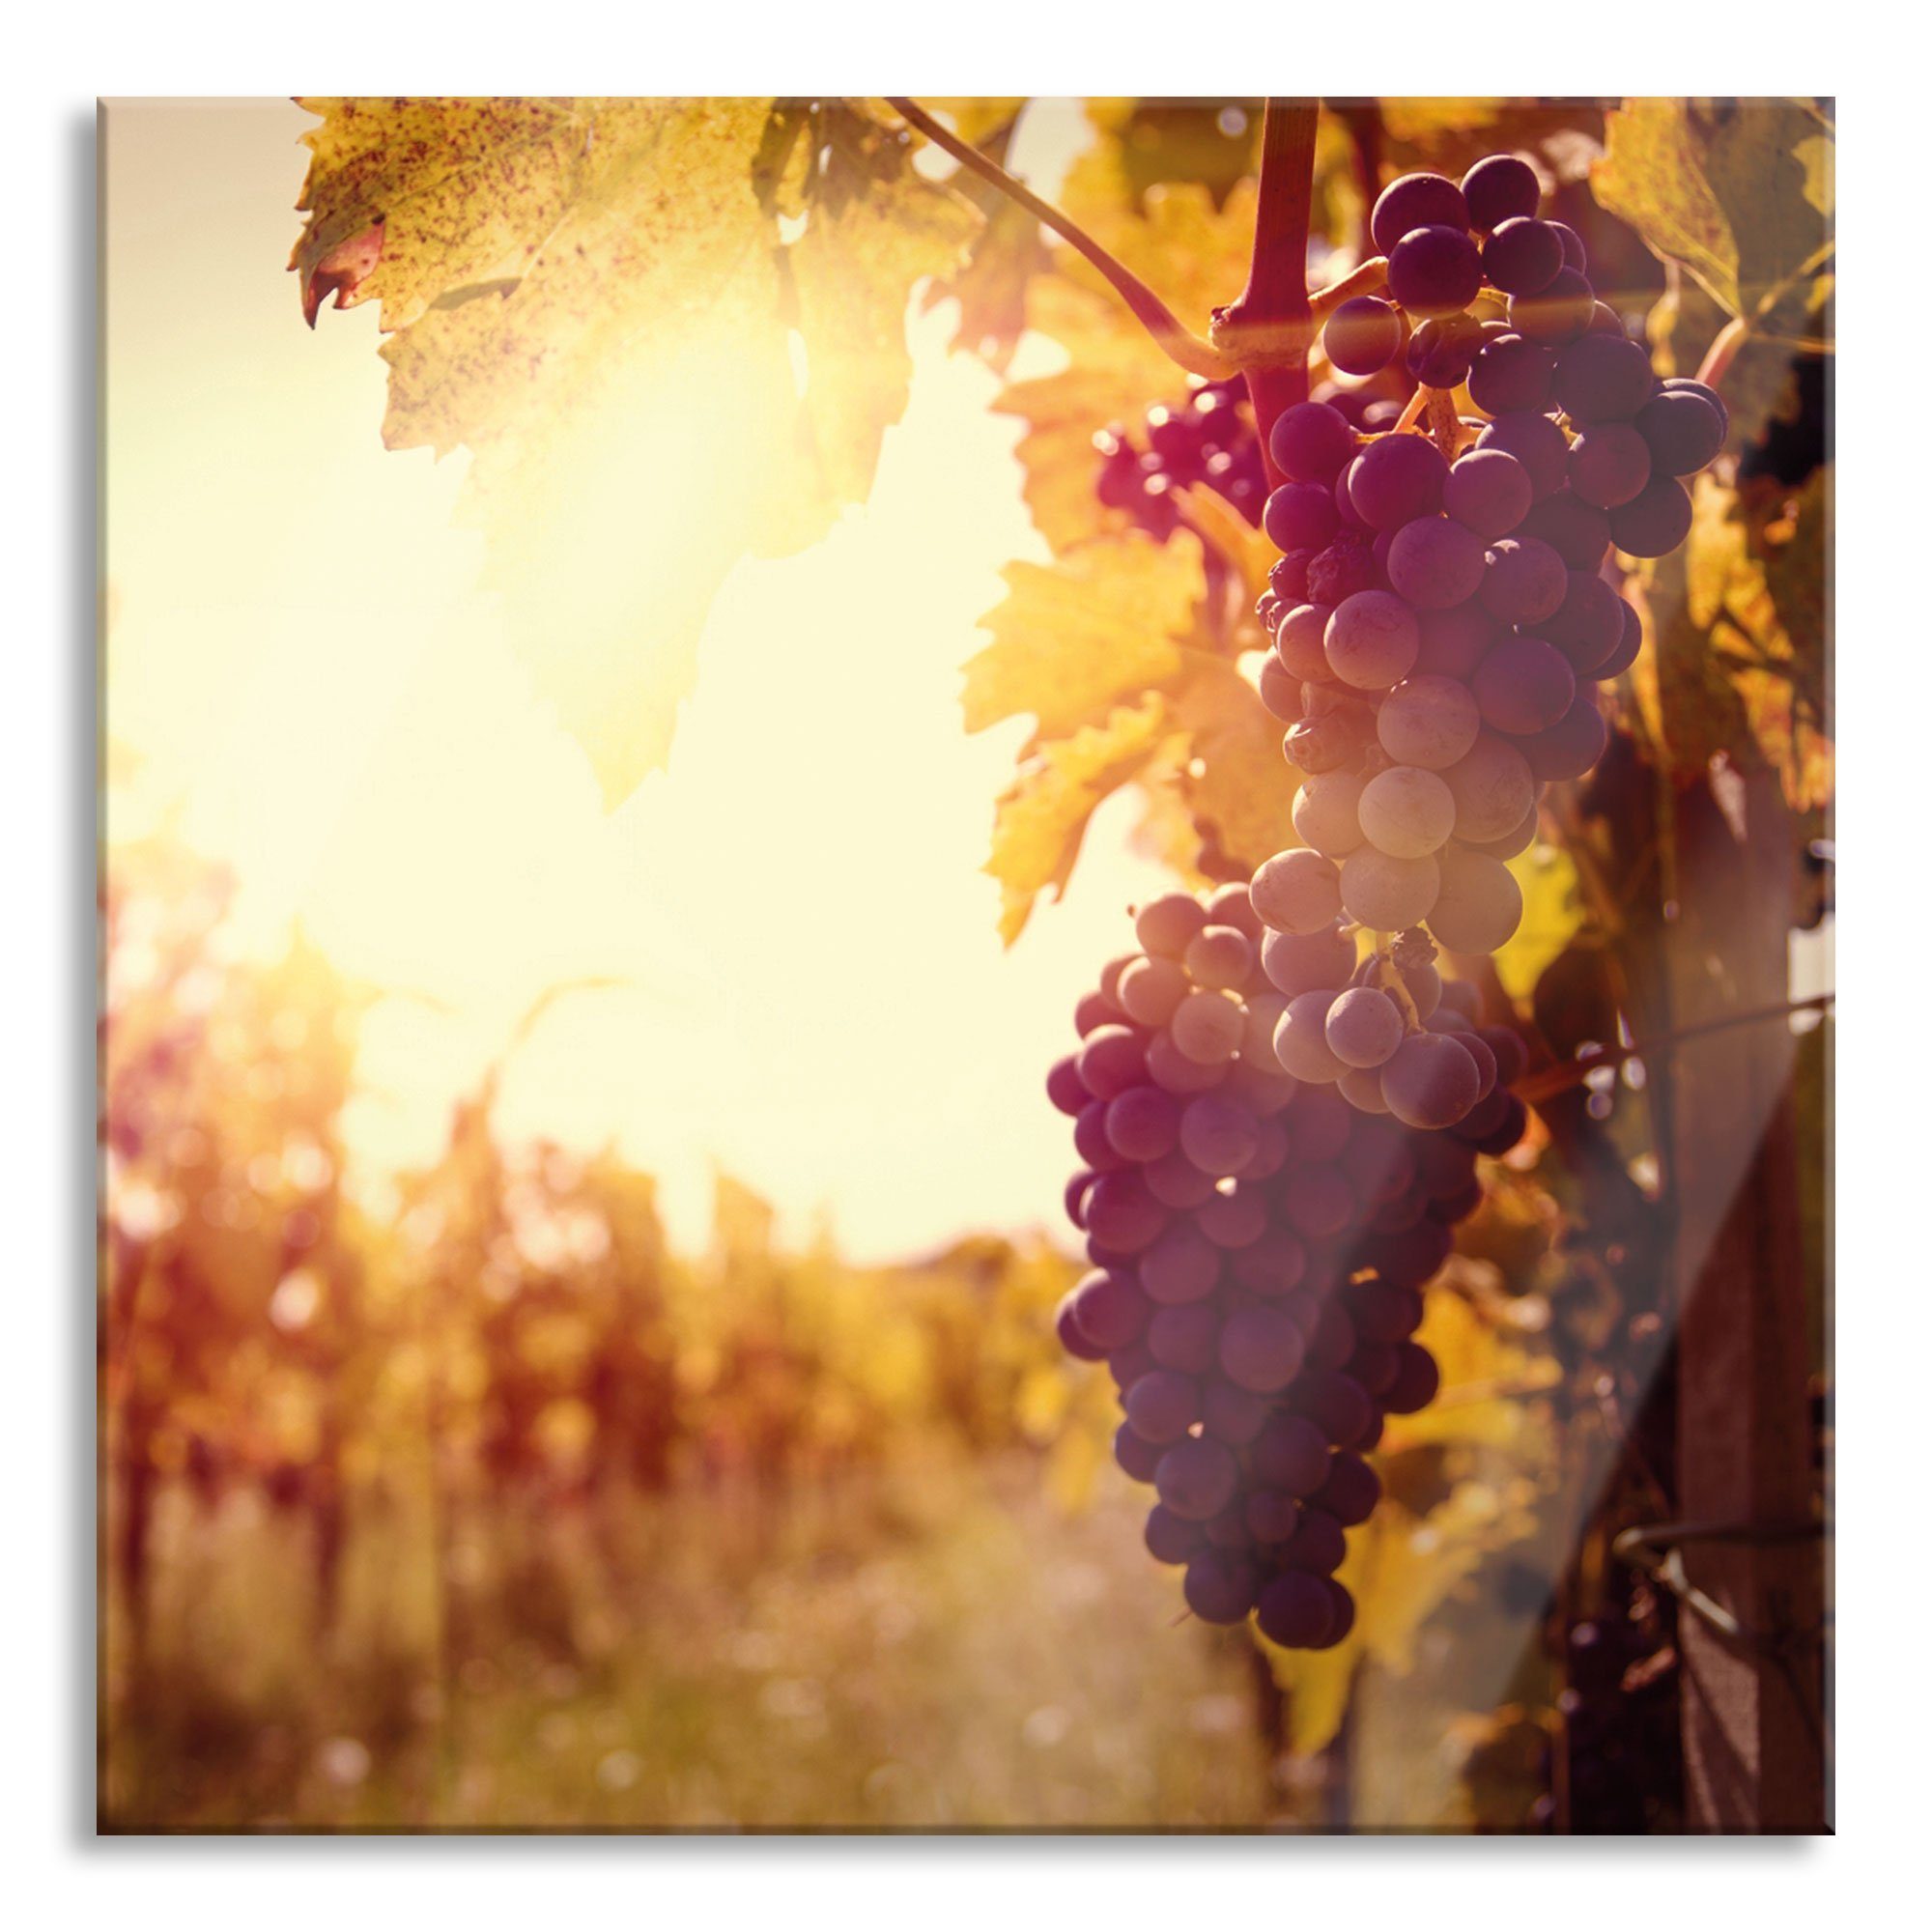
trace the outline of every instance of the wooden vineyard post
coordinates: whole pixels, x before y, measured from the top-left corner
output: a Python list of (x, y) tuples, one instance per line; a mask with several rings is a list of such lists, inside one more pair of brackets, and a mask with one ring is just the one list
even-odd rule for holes
[[(1783, 1026), (1729, 1029), (1687, 1046), (1677, 1059), (1669, 1106), (1679, 1293), (1678, 1522), (1657, 1538), (1668, 1581), (1674, 1571), (1684, 1604), (1678, 1620), (1687, 1811), (1690, 1829), (1717, 1833), (1821, 1831), (1827, 1823), (1822, 1660), (1823, 1548), (1814, 1520), (1807, 1364), (1808, 1311), (1792, 1086), (1796, 1045)], [(1677, 918), (1665, 926), (1668, 989), (1675, 1024), (1684, 1026), (1786, 998), (1788, 936), (1794, 914), (1793, 841), (1776, 777), (1722, 770), (1679, 796), (1674, 833)]]

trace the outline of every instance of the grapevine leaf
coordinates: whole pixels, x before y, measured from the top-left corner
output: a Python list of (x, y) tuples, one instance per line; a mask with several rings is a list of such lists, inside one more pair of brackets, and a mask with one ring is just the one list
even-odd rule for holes
[(1804, 308), (1815, 306), (1823, 292), (1817, 281), (1821, 248), (1828, 242), (1833, 191), (1830, 134), (1809, 103), (1796, 99), (1711, 102), (1642, 99), (1630, 100), (1606, 118), (1606, 151), (1591, 169), (1592, 187), (1600, 203), (1634, 227), (1658, 255), (1680, 262), (1732, 316), (1765, 317), (1791, 297)]
[(1189, 754), (1178, 783), (1208, 851), (1202, 863), (1212, 876), (1249, 875), (1266, 857), (1297, 841), (1290, 813), (1296, 782), (1282, 755), (1282, 725), (1265, 709), (1253, 687), (1231, 665), (1201, 652), (1189, 652), (1186, 680), (1174, 700), (1174, 718), (1189, 732)]
[(1561, 846), (1537, 843), (1508, 865), (1522, 893), (1523, 916), (1517, 932), (1494, 956), (1496, 974), (1511, 998), (1520, 1001), (1530, 995), (1546, 968), (1568, 947), (1582, 923), (1583, 907), (1574, 864)]
[(384, 435), (390, 447), (470, 451), (460, 515), (486, 534), (486, 582), (502, 596), (511, 637), (538, 691), (587, 753), (608, 805), (620, 801), (666, 754), (713, 593), (742, 556), (782, 554), (813, 541), (868, 490), (884, 429), (904, 412), (910, 367), (902, 325), (915, 283), (954, 268), (980, 219), (957, 195), (914, 171), (903, 132), (852, 103), (764, 100), (462, 99), (320, 100), (297, 258), (305, 306), (380, 299), (391, 383)]
[(1167, 715), (1159, 695), (1148, 694), (1138, 705), (1117, 707), (1103, 724), (1085, 726), (1067, 737), (1050, 741), (1021, 771), (998, 802), (991, 854), (985, 867), (1002, 885), (1001, 932), (1008, 945), (1020, 935), (1038, 893), (1051, 887), (1058, 897), (1070, 875), (1090, 817), (1105, 797), (1143, 768), (1159, 744)]
[(966, 664), (963, 702), (967, 731), (979, 731), (1008, 717), (1032, 713), (1041, 737), (1054, 737), (1102, 718), (1115, 700), (1164, 683), (1177, 673), (1202, 585), (1200, 555), (1193, 544), (1163, 545), (1141, 532), (1130, 531), (1071, 550), (1052, 567), (1017, 561), (1004, 570), (1009, 595), (981, 621), (994, 640)]

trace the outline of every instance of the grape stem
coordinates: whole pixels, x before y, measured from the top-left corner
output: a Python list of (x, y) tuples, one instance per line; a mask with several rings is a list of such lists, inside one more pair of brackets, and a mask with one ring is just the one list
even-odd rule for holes
[(1601, 1048), (1567, 1063), (1558, 1064), (1518, 1082), (1512, 1091), (1527, 1104), (1539, 1104), (1583, 1084), (1594, 1072), (1660, 1053), (1688, 1040), (1743, 1026), (1769, 1022), (1807, 1011), (1821, 1011), (1835, 1003), (1835, 993), (1825, 993), (1805, 1000), (1757, 1008), (1662, 1034), (1617, 1048)]
[(1103, 275), (1171, 360), (1191, 373), (1221, 381), (1238, 374), (1238, 366), (1216, 346), (1197, 336), (1183, 325), (1151, 288), (1065, 213), (1053, 207), (971, 145), (960, 140), (909, 98), (885, 97), (888, 104), (914, 128), (962, 165), (1026, 210), (1077, 251)]

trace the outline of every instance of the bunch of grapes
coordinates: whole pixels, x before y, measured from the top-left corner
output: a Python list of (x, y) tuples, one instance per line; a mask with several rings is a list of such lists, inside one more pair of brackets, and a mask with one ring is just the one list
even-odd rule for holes
[[(1691, 501), (1682, 481), (1717, 456), (1729, 427), (1721, 400), (1699, 383), (1657, 380), (1646, 351), (1593, 294), (1579, 239), (1563, 223), (1538, 219), (1539, 181), (1525, 161), (1501, 155), (1480, 161), (1459, 185), (1435, 174), (1407, 174), (1383, 190), (1371, 216), (1389, 293), (1343, 302), (1322, 335), (1331, 364), (1350, 374), (1380, 372), (1399, 355), (1423, 390), (1424, 430), (1365, 437), (1335, 408), (1314, 400), (1286, 410), (1270, 428), (1270, 454), (1287, 480), (1265, 501), (1263, 526), (1282, 553), (1258, 609), (1273, 646), (1259, 682), (1264, 703), (1289, 726), (1284, 751), (1304, 779), (1292, 814), (1302, 844), (1265, 861), (1252, 879), (1253, 906), (1277, 939), (1339, 956), (1338, 921), (1399, 937), (1353, 975), (1312, 979), (1295, 995), (1275, 1042), (1282, 1062), (1300, 1081), (1331, 1083), (1355, 1106), (1426, 1129), (1462, 1121), (1494, 1087), (1494, 1070), (1451, 1016), (1435, 1021), (1414, 983), (1438, 945), (1463, 953), (1494, 952), (1518, 930), (1523, 901), (1506, 863), (1533, 842), (1542, 789), (1589, 771), (1608, 743), (1598, 686), (1627, 671), (1640, 650), (1641, 623), (1606, 570), (1611, 551), (1649, 559), (1674, 551), (1691, 526)], [(1484, 421), (1462, 419), (1449, 393), (1463, 384)]]
[[(1300, 1084), (1277, 1059), (1273, 1041), (1290, 1003), (1281, 986), (1282, 956), (1237, 884), (1200, 899), (1177, 892), (1151, 900), (1137, 915), (1138, 952), (1113, 961), (1075, 1009), (1081, 1046), (1051, 1069), (1048, 1095), (1071, 1119), (1080, 1167), (1066, 1189), (1067, 1213), (1084, 1235), (1093, 1267), (1058, 1310), (1058, 1335), (1075, 1358), (1108, 1363), (1125, 1409), (1114, 1452), (1128, 1475), (1156, 1489), (1146, 1543), (1157, 1560), (1185, 1566), (1185, 1601), (1203, 1620), (1233, 1625), (1255, 1611), (1262, 1632), (1278, 1644), (1321, 1649), (1340, 1641), (1353, 1623), (1353, 1601), (1333, 1577), (1345, 1554), (1345, 1531), (1371, 1517), (1381, 1488), (1364, 1455), (1380, 1439), (1385, 1415), (1421, 1409), (1437, 1389), (1436, 1364), (1412, 1337), (1423, 1316), (1422, 1290), (1449, 1254), (1452, 1227), (1479, 1203), (1475, 1154), (1506, 1152), (1527, 1122), (1523, 1104), (1504, 1090), (1524, 1063), (1520, 1041), (1507, 1029), (1477, 1028), (1470, 987), (1439, 985), (1439, 996), (1497, 1073), (1493, 1107), (1448, 1132), (1423, 1132), (1354, 1111), (1321, 1086)], [(1322, 945), (1353, 948), (1337, 930)]]
[(1137, 525), (1165, 542), (1182, 521), (1173, 493), (1187, 486), (1206, 482), (1253, 525), (1259, 522), (1267, 485), (1259, 437), (1243, 402), (1243, 384), (1236, 380), (1194, 383), (1187, 401), (1176, 408), (1160, 403), (1146, 411), (1143, 447), (1136, 447), (1124, 425), (1112, 425), (1094, 438), (1102, 460), (1095, 489), (1105, 505), (1126, 511)]

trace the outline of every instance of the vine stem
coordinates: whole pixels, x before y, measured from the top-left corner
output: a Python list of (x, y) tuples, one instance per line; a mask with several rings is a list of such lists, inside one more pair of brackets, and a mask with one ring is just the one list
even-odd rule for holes
[(1026, 210), (1068, 243), (1104, 276), (1168, 356), (1183, 369), (1210, 379), (1225, 380), (1238, 373), (1236, 365), (1212, 344), (1198, 337), (1181, 323), (1151, 289), (1068, 216), (1045, 201), (991, 159), (958, 138), (909, 98), (885, 97), (889, 105), (920, 132), (962, 165)]
[(1307, 355), (1314, 334), (1314, 315), (1306, 284), (1306, 262), (1319, 104), (1314, 99), (1290, 100), (1269, 97), (1264, 107), (1254, 243), (1247, 285), (1238, 299), (1213, 315), (1209, 335), (1216, 348), (1232, 355), (1245, 372), (1270, 489), (1284, 481), (1269, 452), (1270, 427), (1283, 411), (1308, 398)]
[(1689, 1040), (1745, 1026), (1784, 1019), (1804, 1011), (1821, 1011), (1835, 1003), (1835, 993), (1825, 993), (1805, 1000), (1761, 1007), (1698, 1023), (1616, 1048), (1604, 1048), (1550, 1067), (1518, 1082), (1512, 1091), (1526, 1103), (1535, 1104), (1556, 1096), (1584, 1083), (1594, 1072), (1656, 1054)]

